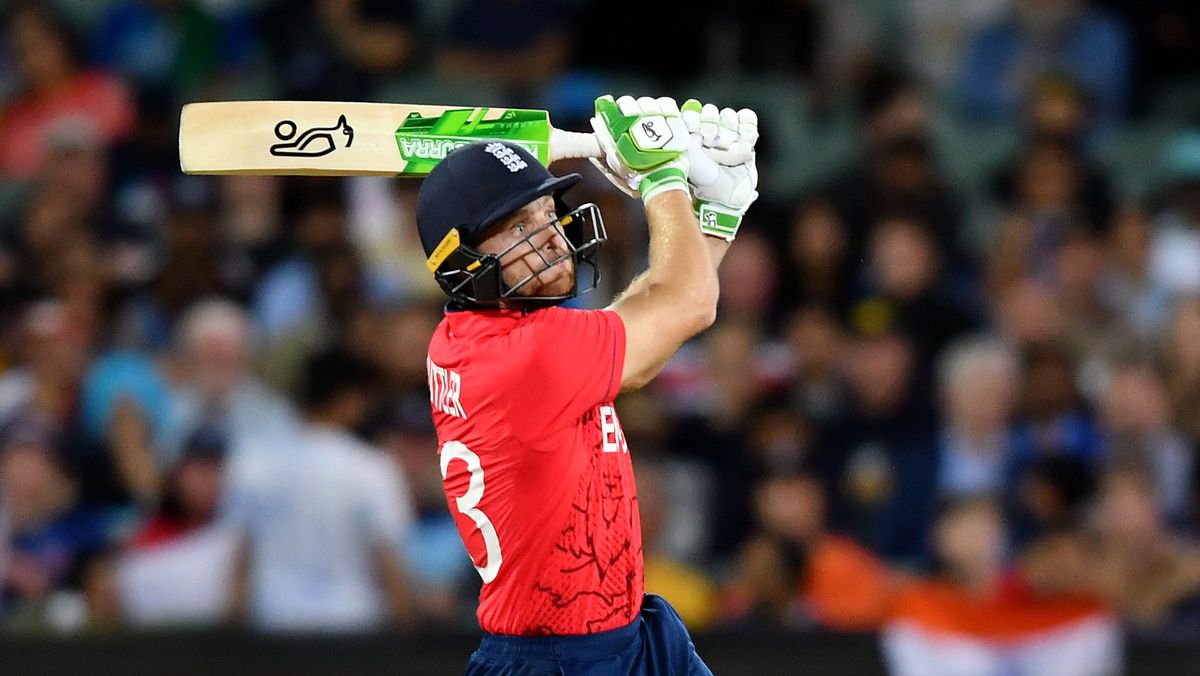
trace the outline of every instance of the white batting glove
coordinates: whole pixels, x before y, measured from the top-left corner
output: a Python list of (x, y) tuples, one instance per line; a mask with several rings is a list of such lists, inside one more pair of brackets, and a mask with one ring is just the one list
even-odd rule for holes
[(646, 203), (654, 196), (670, 190), (688, 191), (687, 180), (689, 164), (686, 152), (690, 143), (690, 135), (681, 117), (677, 103), (669, 97), (652, 98), (623, 96), (615, 101), (611, 96), (601, 96), (595, 102), (596, 113), (590, 122), (603, 153), (603, 165), (595, 159), (591, 160), (614, 185), (631, 195), (639, 195)]
[[(758, 176), (754, 149), (759, 136), (757, 115), (750, 109), (735, 111), (731, 108), (718, 110), (716, 106), (691, 99), (682, 106), (681, 115), (692, 139), (687, 154), (692, 164), (688, 182), (693, 191), (694, 203), (701, 229), (705, 234), (732, 241), (736, 235), (745, 213), (758, 196), (757, 188)], [(732, 164), (723, 164), (717, 158), (731, 158), (742, 160)]]

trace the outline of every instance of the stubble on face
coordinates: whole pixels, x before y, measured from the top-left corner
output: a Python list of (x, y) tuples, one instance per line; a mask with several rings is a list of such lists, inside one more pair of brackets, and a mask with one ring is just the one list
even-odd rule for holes
[[(505, 251), (500, 260), (505, 284), (511, 288), (525, 282), (515, 293), (521, 296), (568, 296), (574, 286), (574, 261), (568, 254), (570, 246), (557, 225), (547, 226), (558, 218), (553, 197), (543, 196), (531, 202), (496, 224), (479, 246), (480, 252), (498, 254)], [(555, 263), (547, 267), (547, 262)]]

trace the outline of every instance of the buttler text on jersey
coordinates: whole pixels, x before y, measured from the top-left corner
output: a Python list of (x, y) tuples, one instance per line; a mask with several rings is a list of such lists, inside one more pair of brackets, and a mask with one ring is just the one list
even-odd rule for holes
[(430, 401), (435, 410), (439, 410), (449, 415), (465, 419), (467, 415), (460, 402), (461, 382), (461, 377), (458, 372), (439, 366), (427, 357), (427, 364), (428, 384), (430, 392)]

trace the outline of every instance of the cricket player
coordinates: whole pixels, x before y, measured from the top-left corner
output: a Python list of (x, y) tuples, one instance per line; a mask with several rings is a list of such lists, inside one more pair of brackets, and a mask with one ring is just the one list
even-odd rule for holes
[[(520, 145), (507, 142), (477, 142), (452, 151), (427, 176), (418, 196), (417, 221), (428, 265), (451, 300), (429, 346), (427, 367), (444, 490), (466, 547), (483, 582), (477, 616), (485, 635), (467, 668), (470, 675), (531, 674), (709, 674), (676, 611), (661, 597), (644, 593), (641, 530), (630, 455), (613, 402), (619, 392), (642, 387), (654, 377), (681, 344), (714, 322), (718, 293), (716, 269), (756, 194), (757, 175), (753, 158), (738, 166), (719, 166), (702, 156), (704, 149), (757, 141), (757, 120), (752, 111), (719, 110), (689, 100), (682, 111), (672, 99), (600, 97), (592, 124), (606, 155), (596, 163), (615, 185), (643, 200), (649, 225), (649, 266), (606, 310), (567, 309), (559, 305), (597, 283), (596, 253), (607, 237), (596, 205), (567, 208), (562, 195), (581, 180), (580, 174), (554, 176)], [(688, 175), (705, 164), (704, 186)]]

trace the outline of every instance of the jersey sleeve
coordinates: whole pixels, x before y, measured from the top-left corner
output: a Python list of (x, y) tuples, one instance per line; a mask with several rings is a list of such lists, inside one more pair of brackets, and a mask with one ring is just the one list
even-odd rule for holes
[(526, 352), (522, 363), (520, 392), (509, 413), (514, 432), (530, 441), (536, 441), (540, 433), (570, 425), (590, 409), (614, 399), (619, 393), (625, 353), (625, 327), (618, 314), (608, 310), (578, 310), (562, 308), (549, 308), (535, 313), (536, 320), (522, 327), (521, 343)]

